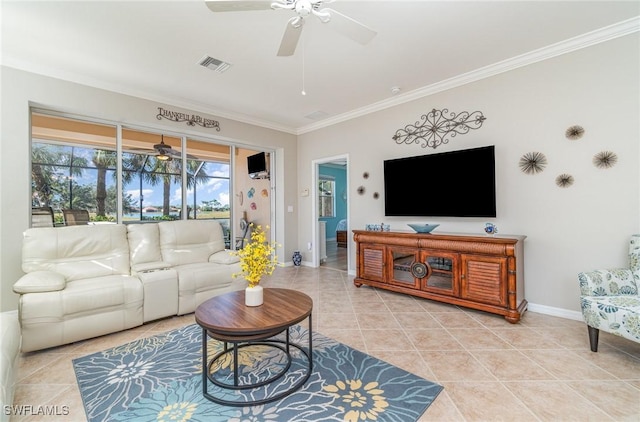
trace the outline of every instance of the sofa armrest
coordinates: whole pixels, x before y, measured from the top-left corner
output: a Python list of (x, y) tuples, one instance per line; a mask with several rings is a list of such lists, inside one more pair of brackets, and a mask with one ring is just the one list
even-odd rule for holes
[(210, 254), (208, 261), (214, 263), (228, 265), (236, 263), (240, 261), (239, 257), (233, 254), (228, 250), (224, 250), (213, 253), (211, 256)]
[(596, 270), (588, 272), (580, 272), (578, 275), (580, 290), (582, 296), (605, 296), (625, 294), (638, 294), (637, 287), (631, 270), (626, 268), (621, 269), (608, 269)]
[(46, 271), (34, 271), (26, 274), (19, 279), (13, 286), (13, 291), (19, 294), (45, 292), (59, 291), (64, 289), (66, 285), (65, 277), (62, 274), (51, 271)]

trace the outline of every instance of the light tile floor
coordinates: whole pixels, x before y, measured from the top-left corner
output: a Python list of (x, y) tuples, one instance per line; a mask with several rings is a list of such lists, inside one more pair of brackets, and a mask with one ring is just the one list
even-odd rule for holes
[[(421, 421), (640, 421), (640, 345), (602, 332), (598, 353), (590, 352), (586, 326), (581, 322), (527, 312), (519, 324), (510, 324), (501, 317), (481, 312), (366, 287), (356, 288), (347, 272), (324, 268), (288, 267), (279, 269), (262, 284), (266, 287), (285, 287), (305, 292), (314, 299), (313, 323), (316, 331), (445, 386), (444, 390), (422, 416)], [(69, 414), (57, 417), (13, 417), (15, 421), (39, 420), (84, 421), (85, 417), (72, 366), (71, 359), (193, 323), (193, 314), (156, 321), (127, 331), (21, 356), (14, 404), (68, 406)]]

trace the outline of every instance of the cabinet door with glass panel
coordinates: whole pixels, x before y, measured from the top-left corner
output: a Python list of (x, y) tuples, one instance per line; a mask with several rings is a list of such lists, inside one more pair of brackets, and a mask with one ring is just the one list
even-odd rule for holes
[(387, 252), (389, 261), (391, 264), (387, 279), (390, 284), (455, 296), (458, 292), (458, 286), (455, 282), (458, 269), (458, 259), (457, 254), (435, 251), (396, 247), (389, 247)]
[(424, 269), (418, 267), (414, 268), (414, 273), (418, 276), (425, 272), (425, 276), (421, 278), (421, 289), (427, 291), (435, 292), (448, 295), (457, 296), (459, 292), (459, 286), (457, 282), (459, 271), (459, 254), (437, 251), (425, 250), (421, 250), (420, 255), (420, 263), (424, 264)]
[(420, 289), (420, 280), (413, 274), (412, 269), (415, 266), (416, 262), (420, 262), (420, 254), (418, 249), (397, 247), (389, 246), (386, 251), (387, 255), (386, 262), (391, 264), (387, 264), (387, 274), (386, 281), (390, 284), (416, 289)]

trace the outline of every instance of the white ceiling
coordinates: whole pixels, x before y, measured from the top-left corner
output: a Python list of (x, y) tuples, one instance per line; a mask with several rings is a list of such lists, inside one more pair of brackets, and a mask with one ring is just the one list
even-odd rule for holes
[[(295, 133), (300, 133), (528, 63), (609, 38), (640, 30), (640, 1), (359, 1), (337, 0), (329, 6), (377, 31), (377, 36), (367, 45), (363, 46), (332, 30), (330, 24), (323, 24), (312, 17), (308, 18), (296, 54), (290, 57), (276, 57), (286, 23), (294, 12), (278, 10), (214, 13), (207, 8), (204, 1), (2, 1), (2, 64), (8, 66), (137, 96), (173, 105)], [(232, 67), (224, 73), (216, 73), (197, 64), (205, 54), (230, 63)], [(321, 119), (311, 119), (305, 116), (319, 112), (326, 115)], [(391, 87), (401, 87), (401, 93), (393, 97)], [(306, 96), (302, 95), (303, 73)]]

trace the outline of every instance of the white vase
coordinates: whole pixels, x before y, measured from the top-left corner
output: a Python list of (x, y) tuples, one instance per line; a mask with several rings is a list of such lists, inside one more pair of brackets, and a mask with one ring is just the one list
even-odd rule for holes
[(245, 290), (245, 302), (246, 306), (259, 306), (263, 304), (263, 287), (259, 285), (254, 287), (247, 287)]

